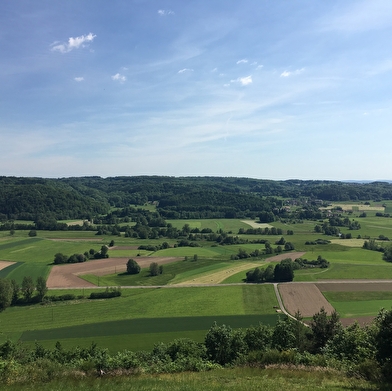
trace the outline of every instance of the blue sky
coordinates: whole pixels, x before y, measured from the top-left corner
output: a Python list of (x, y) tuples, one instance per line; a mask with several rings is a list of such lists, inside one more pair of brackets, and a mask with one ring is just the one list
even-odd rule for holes
[(392, 179), (390, 150), (392, 142), (392, 0), (289, 0), (241, 0), (171, 0), (93, 0), (13, 0), (0, 2), (0, 159), (1, 175), (56, 177), (95, 175), (106, 177), (123, 175), (236, 176), (269, 179), (304, 179), (361, 180)]

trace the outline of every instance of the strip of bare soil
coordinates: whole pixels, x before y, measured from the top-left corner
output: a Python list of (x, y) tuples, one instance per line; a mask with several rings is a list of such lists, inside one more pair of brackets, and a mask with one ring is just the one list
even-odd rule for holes
[(16, 262), (4, 261), (0, 261), (0, 270), (4, 269), (9, 266), (15, 263)]
[(266, 261), (275, 262), (279, 262), (283, 260), (284, 259), (290, 258), (294, 261), (295, 259), (300, 258), (306, 253), (304, 252), (291, 252), (289, 253), (284, 253), (268, 258), (266, 258)]

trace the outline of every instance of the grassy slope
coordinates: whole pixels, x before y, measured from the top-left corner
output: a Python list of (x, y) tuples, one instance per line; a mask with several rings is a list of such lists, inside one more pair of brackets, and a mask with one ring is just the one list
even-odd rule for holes
[(8, 385), (7, 390), (11, 391), (34, 390), (38, 388), (42, 391), (50, 391), (54, 390), (63, 391), (90, 391), (94, 390), (107, 391), (127, 391), (131, 389), (137, 391), (147, 390), (198, 391), (202, 389), (208, 391), (216, 391), (226, 389), (234, 391), (256, 391), (260, 390), (279, 391), (288, 389), (305, 391), (322, 390), (344, 391), (357, 390), (367, 391), (381, 389), (377, 386), (360, 379), (348, 378), (341, 373), (330, 371), (308, 370), (242, 368), (222, 369), (199, 373), (188, 373), (153, 375), (146, 375), (80, 379), (56, 380), (45, 384)]

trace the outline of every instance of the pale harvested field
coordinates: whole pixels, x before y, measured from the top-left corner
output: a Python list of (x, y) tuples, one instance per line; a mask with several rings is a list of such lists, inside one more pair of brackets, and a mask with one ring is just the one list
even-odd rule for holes
[(202, 284), (218, 284), (220, 283), (230, 276), (240, 272), (246, 270), (260, 266), (254, 263), (245, 263), (236, 266), (232, 266), (226, 269), (221, 270), (213, 273), (208, 274), (192, 279), (176, 284), (177, 285)]
[(365, 241), (364, 239), (330, 239), (331, 243), (336, 244), (337, 244), (348, 247), (353, 247), (362, 248)]
[(353, 208), (358, 210), (359, 211), (378, 211), (382, 212), (386, 209), (381, 205), (377, 206), (373, 206), (361, 204), (337, 204), (333, 203), (331, 206), (324, 208), (319, 208), (325, 210), (334, 208), (335, 207), (341, 207), (343, 211), (348, 211), (353, 210)]
[(84, 222), (84, 220), (75, 220), (77, 221), (68, 222), (67, 225), (69, 226), (76, 225), (80, 225), (82, 226)]
[(252, 220), (242, 220), (242, 222), (249, 225), (253, 228), (272, 228), (273, 226), (269, 224), (265, 223), (258, 223)]
[[(94, 260), (82, 263), (61, 265), (57, 265), (53, 266), (47, 281), (48, 288), (61, 288), (94, 287), (95, 285), (78, 277), (79, 275), (90, 274), (101, 276), (109, 274), (120, 273), (126, 271), (126, 264), (129, 258), (109, 258), (105, 259)], [(148, 267), (153, 262), (160, 264), (164, 264), (176, 261), (180, 258), (172, 257), (137, 257), (138, 264), (143, 268)]]
[(4, 261), (0, 261), (0, 270), (4, 269), (9, 266), (15, 263), (16, 262)]
[(284, 283), (277, 285), (284, 304), (284, 306), (288, 312), (293, 316), (298, 310), (303, 317), (311, 317), (323, 307), (329, 315), (335, 310), (325, 298), (315, 284), (303, 283)]
[(101, 238), (50, 238), (47, 240), (62, 242), (101, 242), (104, 240)]

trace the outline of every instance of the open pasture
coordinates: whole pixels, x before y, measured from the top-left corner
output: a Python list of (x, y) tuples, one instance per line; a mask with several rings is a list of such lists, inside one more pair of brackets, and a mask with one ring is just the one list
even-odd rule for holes
[(378, 279), (380, 280), (392, 278), (392, 265), (388, 264), (384, 265), (368, 265), (346, 264), (331, 264), (328, 269), (317, 269), (319, 268), (310, 269), (296, 270), (294, 280), (295, 282), (308, 281), (333, 280), (349, 279), (353, 280), (358, 279), (362, 279), (373, 280)]
[[(148, 318), (103, 322), (85, 325), (65, 327), (53, 329), (30, 331), (25, 331), (20, 338), (20, 342), (27, 342), (44, 341), (53, 345), (58, 341), (62, 341), (62, 346), (67, 345), (67, 340), (71, 339), (73, 343), (76, 335), (84, 342), (81, 344), (87, 346), (94, 342), (100, 341), (99, 346), (103, 346), (103, 340), (107, 343), (111, 351), (128, 349), (133, 351), (138, 350), (151, 350), (157, 342), (163, 342), (162, 335), (165, 335), (168, 342), (178, 338), (184, 338), (189, 337), (199, 342), (204, 340), (205, 335), (214, 322), (229, 325), (233, 328), (244, 328), (261, 323), (271, 325), (275, 325), (277, 318), (276, 314), (269, 315), (244, 315), (177, 317), (161, 318)], [(143, 339), (143, 345), (139, 345), (139, 338)], [(88, 343), (84, 341), (87, 337)], [(112, 343), (117, 340), (117, 344)]]
[(392, 309), (392, 280), (387, 281), (374, 282), (358, 281), (350, 281), (335, 283), (318, 283), (317, 286), (326, 298), (338, 312), (342, 318), (352, 318), (365, 320), (366, 317), (369, 321), (375, 317), (381, 308)]
[[(160, 341), (160, 333), (166, 334), (171, 333), (171, 340), (181, 336), (200, 335), (209, 328), (214, 320), (218, 320), (222, 317), (229, 317), (225, 322), (232, 320), (233, 325), (243, 321), (248, 322), (248, 326), (258, 323), (257, 319), (264, 322), (263, 315), (268, 317), (264, 319), (275, 319), (276, 315), (274, 308), (277, 302), (272, 285), (253, 285), (251, 286), (227, 286), (188, 288), (189, 287), (166, 288), (124, 289), (122, 297), (105, 300), (89, 300), (83, 299), (70, 302), (58, 302), (47, 305), (37, 305), (26, 307), (12, 307), (0, 314), (0, 323), (1, 327), (0, 342), (8, 338), (15, 340), (19, 339), (27, 330), (47, 330), (41, 334), (38, 341), (48, 341), (53, 344), (50, 333), (54, 333), (54, 338), (64, 339), (73, 338), (72, 343), (84, 344), (85, 330), (91, 329), (92, 334), (100, 333), (100, 327), (107, 322), (117, 322), (115, 328), (104, 335), (96, 335), (95, 342), (109, 342), (113, 339), (120, 339), (119, 335), (123, 335), (131, 349), (134, 339), (144, 339), (149, 341), (149, 345)], [(161, 320), (173, 325), (173, 332), (165, 329), (160, 331)], [(199, 318), (199, 326), (192, 326), (194, 317)], [(139, 330), (136, 337), (132, 327), (138, 324)], [(176, 320), (181, 318), (182, 326), (175, 325)], [(133, 326), (133, 321), (138, 319), (145, 319), (144, 323), (139, 320)], [(78, 295), (84, 290), (77, 290)], [(28, 340), (35, 337), (24, 337)], [(260, 316), (260, 318), (252, 318), (252, 316)], [(80, 337), (76, 331), (80, 329)], [(85, 290), (87, 295), (91, 290)], [(152, 340), (152, 333), (156, 339)]]

